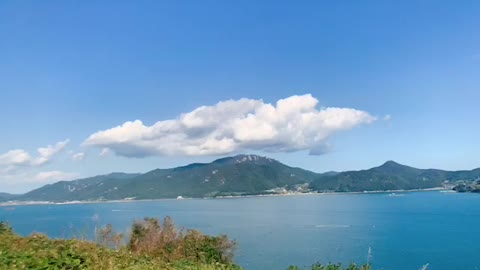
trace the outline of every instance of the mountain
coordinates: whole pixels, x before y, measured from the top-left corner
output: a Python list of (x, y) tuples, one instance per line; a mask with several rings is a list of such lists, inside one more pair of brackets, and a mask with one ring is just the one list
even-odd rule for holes
[(448, 171), (432, 169), (419, 169), (399, 164), (393, 161), (388, 161), (380, 166), (366, 170), (356, 171), (316, 173), (299, 168), (290, 167), (271, 158), (254, 155), (240, 155), (236, 156), (218, 159), (210, 163), (195, 163), (179, 167), (167, 169), (156, 169), (144, 174), (135, 174), (115, 173), (71, 181), (63, 181), (48, 185), (14, 198), (17, 200), (42, 201), (106, 200), (174, 198), (178, 196), (187, 197), (208, 197), (238, 195), (271, 194), (293, 191), (340, 192), (361, 191), (407, 190), (440, 187), (446, 184), (451, 185), (480, 179), (480, 169), (468, 171)]
[(18, 197), (17, 200), (32, 201), (65, 201), (84, 200), (97, 198), (98, 194), (105, 193), (112, 189), (117, 185), (121, 185), (133, 178), (141, 174), (114, 173), (105, 175), (101, 175), (88, 178), (69, 181), (62, 181), (47, 185), (24, 194)]
[(322, 173), (319, 175), (326, 176), (333, 176), (339, 174), (339, 172), (335, 171), (329, 171)]
[(6, 193), (0, 192), (0, 202), (11, 201), (9, 200), (14, 200), (20, 195)]
[(372, 191), (393, 190), (406, 190), (442, 187), (444, 184), (462, 180), (469, 181), (475, 180), (480, 178), (480, 168), (469, 171), (448, 171), (433, 169), (419, 169), (399, 164), (393, 161), (388, 161), (382, 165), (366, 170), (341, 172), (335, 175), (323, 175), (313, 181), (310, 185), (311, 190), (322, 192), (324, 191), (347, 192)]
[(197, 197), (275, 193), (274, 189), (286, 187), (292, 189), (301, 184), (306, 185), (320, 175), (303, 169), (290, 167), (270, 158), (253, 155), (239, 155), (232, 157), (222, 158), (209, 163), (196, 163), (180, 167), (168, 169), (158, 169), (139, 175), (106, 175), (72, 181), (64, 181), (42, 187), (27, 193), (18, 199), (23, 200), (59, 201), (76, 200), (110, 200), (130, 198), (141, 199), (174, 198), (178, 196), (189, 197)]

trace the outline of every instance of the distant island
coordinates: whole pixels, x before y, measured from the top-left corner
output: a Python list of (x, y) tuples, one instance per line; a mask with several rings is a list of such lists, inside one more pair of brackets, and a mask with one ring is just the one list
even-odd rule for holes
[(196, 163), (185, 166), (168, 169), (156, 169), (143, 174), (114, 173), (70, 181), (62, 181), (44, 186), (21, 195), (14, 195), (0, 192), (0, 201), (33, 201), (56, 202), (87, 201), (138, 200), (172, 198), (196, 198), (238, 196), (309, 193), (342, 192), (372, 192), (396, 190), (416, 190), (438, 188), (446, 188), (464, 192), (476, 192), (480, 189), (472, 188), (478, 185), (480, 178), (480, 169), (457, 171), (449, 171), (434, 169), (419, 169), (399, 164), (393, 161), (388, 161), (380, 166), (365, 170), (338, 172), (318, 173), (285, 165), (274, 159), (255, 155), (239, 155), (230, 157), (218, 159), (210, 163)]

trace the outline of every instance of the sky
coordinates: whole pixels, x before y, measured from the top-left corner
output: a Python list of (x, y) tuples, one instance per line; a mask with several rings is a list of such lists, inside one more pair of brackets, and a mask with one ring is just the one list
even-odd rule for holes
[(49, 183), (114, 172), (145, 172), (157, 168), (168, 168), (195, 162), (208, 162), (221, 157), (250, 153), (271, 157), (287, 164), (319, 172), (367, 169), (391, 160), (419, 168), (468, 169), (480, 167), (479, 151), (480, 81), (480, 1), (470, 1), (267, 1), (33, 1), (0, 1), (0, 192), (22, 193)]

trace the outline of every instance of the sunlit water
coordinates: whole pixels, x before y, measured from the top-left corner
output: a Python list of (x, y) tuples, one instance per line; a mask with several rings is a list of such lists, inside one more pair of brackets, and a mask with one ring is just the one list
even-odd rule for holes
[(227, 234), (239, 242), (235, 261), (247, 269), (285, 269), (291, 264), (306, 266), (318, 261), (325, 262), (366, 262), (370, 248), (371, 254), (370, 260), (375, 269), (401, 270), (420, 269), (422, 265), (429, 263), (428, 270), (480, 269), (480, 234), (478, 230), (480, 223), (480, 195), (434, 192), (418, 192), (391, 196), (383, 194), (306, 195), (302, 196), (262, 197), (223, 199), (167, 200), (121, 203), (113, 203), (0, 207), (0, 220), (7, 220), (19, 234), (29, 234), (34, 231), (43, 232), (53, 237), (68, 237), (72, 232), (78, 236), (91, 236), (96, 225), (111, 223), (120, 231), (126, 231), (133, 220), (148, 216), (155, 217), (171, 216), (179, 226), (198, 229), (209, 234)]

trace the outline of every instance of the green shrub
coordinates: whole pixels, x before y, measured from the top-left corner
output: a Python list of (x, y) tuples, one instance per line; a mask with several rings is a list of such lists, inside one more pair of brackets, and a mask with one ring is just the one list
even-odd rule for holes
[(230, 240), (224, 235), (214, 237), (206, 235), (196, 230), (187, 230), (186, 233), (182, 230), (177, 229), (173, 221), (170, 217), (166, 217), (161, 225), (158, 219), (146, 218), (142, 221), (137, 221), (132, 225), (131, 236), (127, 248), (135, 254), (142, 254), (152, 256), (159, 257), (168, 262), (184, 259), (195, 262), (204, 263), (217, 263), (228, 264), (232, 262), (236, 243)]

